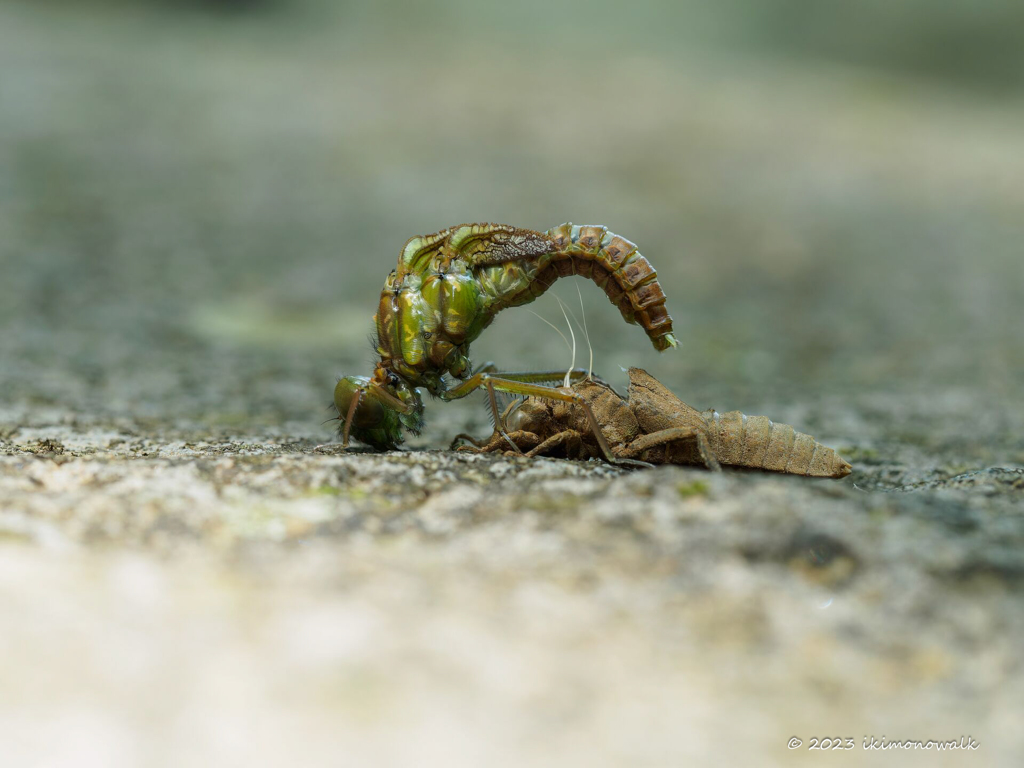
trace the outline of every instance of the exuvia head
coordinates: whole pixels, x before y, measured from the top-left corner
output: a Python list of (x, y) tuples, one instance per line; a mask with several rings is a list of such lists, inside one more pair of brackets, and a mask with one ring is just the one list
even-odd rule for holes
[(422, 402), (416, 390), (403, 378), (382, 368), (378, 368), (372, 378), (356, 376), (342, 377), (337, 383), (334, 394), (334, 402), (337, 409), (343, 446), (347, 448), (350, 436), (378, 450), (393, 450), (403, 442), (402, 428), (418, 433), (422, 425)]

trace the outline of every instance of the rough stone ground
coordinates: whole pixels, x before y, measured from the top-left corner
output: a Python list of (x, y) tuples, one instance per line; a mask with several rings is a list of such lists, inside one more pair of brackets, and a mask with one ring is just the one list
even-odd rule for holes
[[(1024, 609), (1024, 342), (1020, 333), (1024, 298), (1024, 100), (1017, 94), (780, 59), (677, 52), (654, 30), (644, 46), (595, 60), (514, 37), (451, 48), (452, 18), (385, 32), (374, 15), (348, 23), (232, 17), (12, 3), (0, 10), (0, 739), (4, 766), (361, 765), (821, 765), (1013, 765), (1024, 751)], [(641, 244), (669, 291), (683, 350), (659, 357), (582, 283), (598, 370), (642, 364), (695, 406), (770, 414), (838, 448), (856, 470), (839, 482), (671, 467), (633, 473), (599, 464), (462, 455), (441, 450), (458, 431), (488, 431), (481, 403), (429, 406), (429, 429), (400, 454), (343, 453), (322, 421), (336, 373), (363, 371), (373, 297), (405, 237), (464, 220), (493, 219), (545, 228), (566, 219), (603, 221)], [(541, 322), (524, 311), (500, 318), (474, 351), (511, 368), (566, 366), (566, 350)], [(976, 753), (867, 752), (865, 736), (923, 740), (974, 737)], [(845, 759), (807, 750), (812, 737), (852, 737)], [(571, 94), (613, 99), (596, 112)], [(535, 308), (553, 322), (560, 313), (550, 299)]]

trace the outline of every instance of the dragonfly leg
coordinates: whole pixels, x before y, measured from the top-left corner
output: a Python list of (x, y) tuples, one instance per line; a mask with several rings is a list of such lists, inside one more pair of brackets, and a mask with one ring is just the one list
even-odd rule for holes
[(712, 451), (704, 433), (692, 428), (675, 427), (662, 430), (637, 437), (629, 446), (622, 450), (622, 455), (631, 457), (642, 455), (646, 450), (678, 441), (695, 441), (698, 452), (706, 468), (713, 471), (721, 471), (721, 465)]
[(373, 396), (387, 403), (390, 408), (404, 414), (410, 411), (411, 407), (379, 385), (372, 381), (365, 387), (359, 387), (355, 391), (345, 417), (343, 431), (343, 437), (342, 448), (348, 448), (351, 427), (355, 413), (361, 399), (369, 393)]
[[(514, 395), (530, 396), (573, 403), (581, 407), (585, 413), (593, 435), (597, 442), (603, 458), (610, 463), (649, 466), (649, 464), (631, 459), (619, 459), (613, 454), (590, 406), (579, 394), (567, 389), (540, 385), (537, 381), (551, 381), (549, 372), (504, 373), (497, 375), (481, 371), (440, 396), (445, 401), (462, 398), (480, 387), (487, 387), (495, 420), (496, 428), (505, 439), (519, 450), (505, 431), (497, 411), (495, 392), (502, 392)], [(580, 373), (580, 378), (585, 377), (587, 373), (586, 369), (577, 369)]]
[(568, 372), (571, 384), (588, 377), (588, 373), (593, 381), (601, 385), (609, 386), (602, 378), (585, 368), (574, 368), (567, 370), (499, 373), (497, 365), (491, 360), (475, 368), (471, 376), (448, 392), (451, 393), (470, 381), (472, 377), (482, 373), (494, 374), (502, 378), (538, 383), (563, 382)]
[(487, 451), (491, 440), (479, 440), (466, 433), (459, 433), (454, 437), (450, 446), (450, 450), (456, 450), (463, 448), (471, 450), (466, 446), (462, 443), (468, 443), (481, 451)]
[[(487, 389), (489, 402), (492, 412), (495, 430), (512, 448), (517, 453), (523, 453), (519, 447), (506, 432), (506, 427), (500, 415), (494, 390), (505, 391), (499, 388), (492, 388), (487, 382), (491, 377), (525, 383), (562, 382), (568, 374), (564, 371), (517, 372), (496, 374), (497, 366), (494, 362), (489, 361), (476, 368), (471, 376), (439, 396), (444, 401), (450, 401), (464, 397), (482, 386)], [(576, 382), (591, 374), (590, 370), (583, 368), (575, 368), (568, 371), (570, 382)], [(599, 384), (605, 384), (600, 378), (592, 375), (591, 378)]]
[(551, 449), (564, 444), (565, 458), (573, 458), (570, 454), (573, 447), (580, 449), (582, 441), (583, 435), (575, 430), (565, 430), (550, 437), (526, 453), (529, 458), (548, 453)]
[(343, 449), (347, 449), (349, 445), (350, 431), (353, 418), (359, 403), (365, 392), (366, 391), (361, 388), (355, 390), (349, 407), (346, 414), (343, 431), (343, 440), (342, 445)]
[[(505, 439), (496, 431), (488, 440), (478, 440), (467, 434), (459, 434), (454, 438), (450, 450), (467, 451), (478, 453), (485, 453), (496, 452), (505, 448)], [(542, 442), (540, 437), (534, 433), (521, 430), (511, 432), (508, 436), (515, 444), (519, 448), (519, 452), (530, 449)], [(462, 444), (463, 440), (473, 446)]]
[(498, 409), (494, 383), (489, 374), (482, 374), (484, 384), (486, 385), (488, 397), (492, 412), (495, 429), (512, 448), (515, 453), (522, 454), (521, 450), (511, 437), (507, 434), (506, 429)]

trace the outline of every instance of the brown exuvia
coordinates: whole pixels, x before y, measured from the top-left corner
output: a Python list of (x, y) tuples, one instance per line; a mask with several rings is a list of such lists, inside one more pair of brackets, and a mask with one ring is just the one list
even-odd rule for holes
[[(570, 388), (591, 408), (615, 461), (627, 463), (698, 465), (717, 470), (722, 465), (816, 477), (841, 478), (851, 473), (851, 466), (834, 451), (786, 424), (778, 424), (762, 416), (747, 416), (737, 411), (721, 414), (713, 410), (700, 412), (680, 400), (644, 369), (631, 368), (627, 401), (600, 380), (580, 380)], [(485, 444), (461, 434), (457, 439), (470, 440), (476, 447), (462, 446), (462, 450), (521, 452), (530, 457), (540, 455), (573, 458), (602, 457), (602, 448), (590, 429), (587, 415), (579, 403), (533, 398), (511, 404), (502, 417), (502, 424)]]

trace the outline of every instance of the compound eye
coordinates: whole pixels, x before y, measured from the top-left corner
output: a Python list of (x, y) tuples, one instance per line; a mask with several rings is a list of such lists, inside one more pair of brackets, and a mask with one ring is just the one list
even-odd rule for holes
[(393, 373), (389, 373), (386, 380), (388, 385), (393, 388), (397, 388), (400, 382), (399, 377)]

